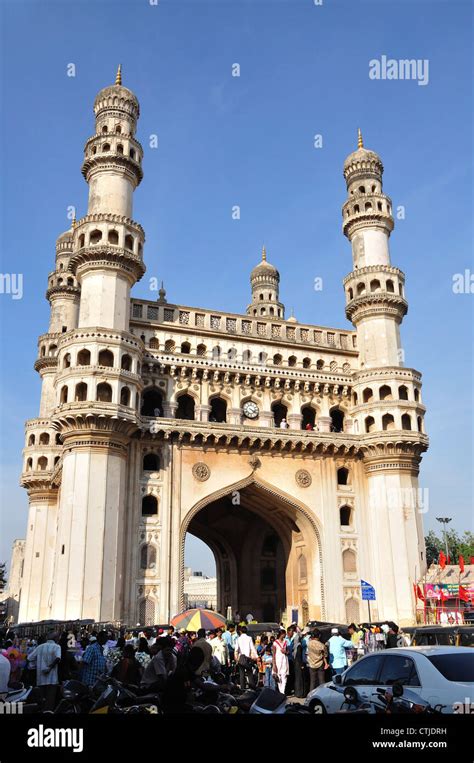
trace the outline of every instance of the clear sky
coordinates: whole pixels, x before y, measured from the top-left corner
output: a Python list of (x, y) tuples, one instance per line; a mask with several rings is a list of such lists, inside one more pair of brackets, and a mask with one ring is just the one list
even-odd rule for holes
[[(350, 246), (341, 231), (341, 206), (345, 199), (342, 161), (356, 146), (356, 128), (361, 126), (366, 146), (379, 152), (385, 164), (384, 189), (407, 213), (398, 221), (391, 239), (392, 263), (405, 271), (409, 312), (401, 326), (407, 366), (422, 370), (430, 448), (423, 460), (419, 485), (430, 490), (426, 528), (436, 527), (436, 516), (451, 516), (458, 531), (472, 527), (473, 487), (473, 294), (453, 294), (452, 275), (474, 269), (472, 258), (472, 3), (440, 0), (338, 1), (221, 0), (217, 2), (162, 0), (63, 2), (4, 0), (1, 4), (1, 239), (2, 273), (23, 274), (23, 298), (0, 293), (2, 384), (1, 448), (3, 521), (0, 542), (0, 560), (9, 558), (12, 539), (24, 536), (27, 518), (27, 493), (18, 487), (24, 420), (38, 415), (39, 377), (33, 369), (39, 335), (47, 331), (49, 306), (44, 296), (48, 274), (53, 268), (55, 238), (68, 227), (67, 208), (75, 204), (79, 218), (86, 212), (87, 188), (80, 171), (85, 140), (93, 133), (93, 99), (100, 88), (113, 83), (118, 62), (123, 64), (123, 82), (137, 94), (141, 107), (138, 136), (145, 148), (145, 177), (135, 196), (134, 218), (145, 227), (147, 275), (134, 289), (135, 296), (150, 299), (149, 277), (164, 279), (170, 301), (242, 313), (249, 300), (249, 275), (265, 242), (269, 260), (281, 270), (281, 299), (300, 321), (346, 328), (342, 279), (351, 269)], [(428, 60), (428, 82), (369, 78), (369, 61), (383, 58)], [(192, 543), (186, 563), (211, 573), (209, 556)], [(158, 149), (149, 148), (149, 135), (158, 134)], [(323, 291), (313, 291), (316, 276), (323, 277)], [(232, 206), (240, 205), (241, 220), (232, 219)], [(240, 77), (232, 77), (232, 64), (240, 64)], [(322, 135), (322, 148), (314, 148), (314, 135)], [(75, 64), (76, 76), (68, 76), (68, 64)]]

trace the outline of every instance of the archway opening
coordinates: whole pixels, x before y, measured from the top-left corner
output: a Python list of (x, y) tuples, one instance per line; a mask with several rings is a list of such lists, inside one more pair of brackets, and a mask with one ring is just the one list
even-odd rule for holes
[(274, 427), (280, 427), (282, 421), (287, 419), (287, 414), (288, 410), (286, 406), (280, 403), (275, 403), (270, 407), (273, 413), (274, 421)]
[(184, 393), (177, 398), (178, 404), (175, 417), (178, 419), (193, 420), (195, 419), (195, 403), (193, 398), (189, 394)]
[(219, 397), (215, 397), (210, 400), (211, 411), (209, 417), (210, 422), (225, 423), (227, 419), (227, 403), (223, 398)]
[(232, 618), (244, 619), (250, 614), (259, 622), (278, 622), (289, 617), (289, 609), (297, 608), (301, 622), (303, 617), (303, 602), (310, 602), (311, 616), (316, 619), (321, 616), (318, 545), (314, 529), (306, 517), (288, 500), (255, 483), (209, 502), (192, 517), (187, 529), (186, 544), (192, 535), (211, 549), (215, 559), (217, 583), (217, 610), (226, 616), (231, 608)]

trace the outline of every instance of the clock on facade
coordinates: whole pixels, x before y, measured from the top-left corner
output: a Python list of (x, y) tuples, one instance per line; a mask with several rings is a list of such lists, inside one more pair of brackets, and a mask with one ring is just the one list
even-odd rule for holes
[(256, 419), (259, 415), (259, 409), (256, 403), (252, 401), (246, 401), (243, 406), (243, 412), (244, 416), (251, 419)]

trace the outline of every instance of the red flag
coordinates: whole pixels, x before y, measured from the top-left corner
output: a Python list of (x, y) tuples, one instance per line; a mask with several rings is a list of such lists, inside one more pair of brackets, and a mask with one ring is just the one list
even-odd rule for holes
[(459, 599), (467, 602), (471, 599), (469, 593), (466, 588), (465, 588), (461, 585), (459, 585), (459, 593), (458, 595)]
[(449, 597), (445, 594), (443, 588), (440, 588), (440, 600), (442, 603), (446, 601)]
[(464, 573), (465, 566), (464, 565), (464, 557), (461, 555), (459, 555), (459, 563), (460, 573)]
[(439, 564), (442, 570), (443, 569), (444, 569), (446, 565), (446, 557), (443, 551), (440, 551), (439, 554)]
[(417, 585), (416, 588), (417, 588), (416, 592), (417, 598), (424, 602), (425, 600), (424, 594), (423, 593), (420, 587), (420, 585)]
[(451, 563), (451, 559), (449, 554), (448, 553), (447, 560), (447, 564), (450, 565)]

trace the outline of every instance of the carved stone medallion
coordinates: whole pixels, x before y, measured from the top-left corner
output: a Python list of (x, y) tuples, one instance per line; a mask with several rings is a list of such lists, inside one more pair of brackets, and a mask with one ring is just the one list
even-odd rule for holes
[(301, 469), (296, 472), (295, 477), (296, 482), (300, 487), (305, 488), (309, 487), (312, 483), (312, 478), (309, 472), (305, 469)]
[(202, 462), (197, 462), (192, 468), (192, 473), (195, 479), (202, 482), (206, 481), (210, 476), (210, 469), (206, 464)]

